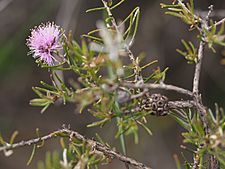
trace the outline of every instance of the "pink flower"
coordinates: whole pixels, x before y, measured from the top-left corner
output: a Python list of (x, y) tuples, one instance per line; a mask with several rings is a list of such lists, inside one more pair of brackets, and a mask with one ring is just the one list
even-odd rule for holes
[(52, 23), (49, 22), (45, 24), (42, 24), (39, 26), (32, 29), (31, 34), (27, 40), (27, 46), (29, 47), (30, 51), (29, 53), (33, 54), (33, 57), (38, 59), (51, 66), (58, 62), (56, 58), (56, 54), (62, 47), (61, 38), (62, 34), (60, 30), (60, 27)]

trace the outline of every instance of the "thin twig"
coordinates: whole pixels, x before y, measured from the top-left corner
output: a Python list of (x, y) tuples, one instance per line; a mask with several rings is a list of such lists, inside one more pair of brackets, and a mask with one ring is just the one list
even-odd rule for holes
[[(223, 10), (216, 10), (212, 11), (211, 16), (211, 17), (215, 17), (224, 18), (225, 16), (225, 10), (221, 9)], [(200, 16), (203, 17), (205, 17), (208, 13), (208, 11), (196, 10), (195, 9), (195, 13)]]
[[(200, 32), (203, 37), (201, 39), (198, 51), (198, 61), (195, 66), (195, 70), (193, 82), (193, 88), (194, 100), (196, 104), (196, 108), (198, 111), (200, 115), (201, 120), (203, 124), (204, 130), (206, 135), (209, 135), (209, 126), (206, 116), (207, 111), (205, 106), (203, 105), (202, 100), (201, 94), (199, 92), (199, 85), (201, 69), (204, 55), (204, 51), (206, 34), (204, 33), (203, 29), (209, 30), (211, 27), (208, 26), (209, 19), (211, 14), (213, 10), (213, 6), (211, 5), (209, 8), (208, 14), (206, 16), (202, 21), (201, 23), (201, 27)], [(215, 157), (210, 155), (209, 163), (210, 169), (217, 169), (218, 163), (217, 159), (216, 161), (215, 158)], [(195, 161), (197, 160), (195, 159), (194, 167), (192, 168), (199, 168), (198, 163), (199, 165), (199, 161)], [(224, 21), (222, 20), (218, 22), (222, 22), (221, 23), (225, 21), (225, 18)]]
[(201, 67), (203, 58), (203, 54), (205, 43), (206, 42), (201, 41), (199, 46), (198, 53), (198, 61), (195, 67), (195, 70), (193, 82), (193, 93), (198, 94), (199, 94), (199, 89), (198, 91), (199, 85), (200, 75), (201, 71)]
[(3, 151), (5, 151), (13, 149), (20, 147), (29, 146), (36, 144), (41, 143), (48, 140), (59, 137), (66, 137), (70, 139), (71, 140), (75, 138), (87, 143), (88, 144), (93, 148), (93, 150), (97, 151), (97, 153), (102, 153), (107, 157), (112, 159), (116, 159), (123, 162), (128, 164), (138, 169), (150, 169), (152, 168), (148, 167), (142, 163), (139, 162), (133, 159), (123, 155), (115, 151), (114, 151), (105, 145), (102, 144), (94, 140), (90, 139), (87, 138), (75, 131), (65, 128), (50, 133), (44, 136), (38, 138), (32, 139), (26, 141), (22, 141), (17, 143), (11, 144), (7, 144), (4, 146), (0, 147), (0, 152)]
[[(214, 26), (218, 26), (224, 23), (225, 23), (225, 18), (224, 18), (219, 21), (214, 23)], [(212, 26), (210, 26), (209, 25), (208, 30), (212, 29)]]
[(149, 90), (145, 88), (143, 91), (143, 92), (136, 94), (131, 96), (130, 99), (131, 100), (138, 98), (139, 98), (145, 95)]
[(196, 106), (195, 102), (191, 100), (186, 100), (188, 101), (169, 101), (168, 104), (169, 110), (177, 109), (181, 109), (192, 108)]
[(206, 109), (202, 103), (202, 99), (200, 94), (199, 92), (199, 88), (200, 76), (202, 65), (204, 54), (205, 43), (204, 38), (205, 40), (206, 36), (203, 30), (204, 29), (209, 29), (208, 24), (209, 18), (211, 13), (213, 9), (213, 6), (210, 6), (209, 11), (207, 15), (203, 21), (202, 19), (201, 29), (201, 33), (203, 37), (202, 38), (200, 41), (198, 52), (198, 58), (197, 62), (195, 66), (195, 69), (193, 81), (193, 91), (192, 89), (194, 96), (194, 100), (196, 103), (196, 107), (200, 115), (201, 120), (204, 126), (205, 132), (207, 134), (209, 134), (209, 128), (208, 123), (206, 119)]
[(216, 26), (218, 26), (224, 23), (225, 22), (225, 18), (222, 19), (214, 24)]
[(173, 91), (186, 95), (193, 97), (193, 93), (190, 91), (186, 89), (181, 88), (173, 85), (169, 85), (162, 83), (158, 84), (152, 83), (148, 83), (144, 84), (134, 83), (125, 82), (121, 84), (122, 86), (132, 88), (141, 88), (146, 89), (144, 88), (149, 89), (161, 89), (166, 90)]
[[(173, 110), (177, 110), (191, 108), (197, 107), (196, 106), (195, 102), (191, 100), (186, 100), (188, 101), (169, 101), (168, 104), (168, 112)], [(140, 106), (138, 106), (132, 109), (123, 111), (123, 114), (122, 115), (124, 116), (136, 113), (137, 112), (143, 111), (142, 110)], [(150, 112), (150, 115), (154, 115), (156, 114), (151, 114)]]

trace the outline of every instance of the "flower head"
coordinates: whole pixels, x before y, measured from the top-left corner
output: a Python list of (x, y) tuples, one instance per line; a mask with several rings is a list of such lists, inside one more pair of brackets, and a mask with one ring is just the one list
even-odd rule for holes
[(62, 35), (61, 30), (60, 32), (60, 27), (52, 23), (49, 22), (45, 24), (42, 24), (39, 26), (32, 29), (31, 34), (27, 40), (27, 46), (29, 47), (31, 55), (32, 53), (33, 55), (33, 57), (36, 58), (40, 59), (40, 60), (49, 65), (54, 65), (55, 62), (57, 62), (57, 60), (54, 54), (61, 49), (62, 49), (62, 45), (60, 40)]

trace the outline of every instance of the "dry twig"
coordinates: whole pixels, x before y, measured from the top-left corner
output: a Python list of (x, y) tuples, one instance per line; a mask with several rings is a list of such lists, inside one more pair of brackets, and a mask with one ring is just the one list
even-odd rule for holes
[(148, 167), (142, 163), (139, 162), (133, 159), (123, 155), (98, 142), (94, 140), (90, 139), (87, 138), (75, 131), (65, 128), (50, 133), (44, 136), (33, 139), (28, 140), (26, 141), (22, 141), (17, 143), (11, 144), (7, 144), (4, 146), (0, 147), (0, 151), (5, 151), (13, 149), (20, 147), (28, 146), (36, 144), (41, 143), (48, 140), (59, 137), (66, 137), (70, 139), (71, 141), (75, 138), (87, 143), (89, 145), (93, 148), (93, 150), (97, 151), (97, 153), (102, 153), (107, 157), (111, 159), (116, 159), (132, 166), (138, 169), (150, 169), (152, 168)]
[(169, 85), (162, 83), (158, 84), (152, 83), (148, 83), (144, 84), (136, 83), (125, 82), (121, 84), (122, 86), (131, 88), (135, 88), (150, 89), (159, 89), (171, 91), (174, 91), (178, 93), (183, 94), (188, 96), (193, 97), (193, 93), (190, 91), (186, 89), (181, 88), (173, 85)]

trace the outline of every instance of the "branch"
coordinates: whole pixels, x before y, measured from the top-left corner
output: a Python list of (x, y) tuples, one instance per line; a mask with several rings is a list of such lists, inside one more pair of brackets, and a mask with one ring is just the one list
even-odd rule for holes
[(107, 157), (112, 159), (116, 159), (132, 166), (138, 169), (151, 169), (151, 168), (133, 159), (126, 156), (122, 155), (119, 153), (110, 149), (110, 148), (94, 140), (90, 139), (87, 138), (75, 131), (68, 129), (64, 128), (53, 132), (44, 136), (38, 138), (32, 139), (26, 141), (22, 141), (17, 143), (11, 144), (7, 144), (4, 146), (0, 147), (0, 152), (3, 151), (5, 151), (13, 149), (20, 147), (29, 146), (35, 144), (41, 143), (48, 140), (59, 137), (66, 137), (70, 139), (71, 140), (75, 138), (87, 143), (88, 144), (92, 147), (94, 148), (92, 149), (98, 152), (96, 153), (102, 153)]
[(134, 88), (150, 89), (160, 89), (172, 91), (193, 97), (193, 93), (191, 91), (178, 87), (173, 85), (169, 85), (162, 83), (158, 84), (152, 83), (148, 83), (144, 84), (143, 82), (143, 84), (135, 83), (123, 82), (121, 85), (125, 87)]
[[(209, 135), (209, 126), (206, 116), (207, 111), (205, 106), (203, 105), (202, 100), (201, 94), (199, 92), (199, 85), (201, 69), (204, 55), (204, 51), (206, 35), (204, 32), (204, 29), (208, 30), (212, 28), (208, 26), (208, 24), (210, 16), (211, 15), (213, 10), (213, 5), (209, 6), (209, 10), (207, 14), (203, 17), (202, 18), (200, 24), (201, 22), (201, 27), (197, 29), (200, 31), (200, 34), (202, 37), (200, 41), (198, 52), (198, 60), (195, 66), (195, 69), (193, 81), (193, 87), (192, 91), (194, 96), (193, 99), (194, 103), (195, 101), (196, 108), (200, 116), (204, 129), (206, 135)], [(216, 158), (213, 156), (212, 155), (209, 161), (209, 164), (213, 164), (211, 165), (211, 169), (216, 169), (217, 164), (217, 160), (213, 160), (215, 161), (211, 160)], [(225, 18), (214, 24), (217, 26), (225, 22)], [(195, 158), (194, 163), (195, 161), (193, 168), (199, 168), (198, 163)], [(186, 8), (185, 4), (181, 1), (183, 0), (178, 0), (178, 4), (182, 5), (185, 9)]]
[(199, 89), (199, 83), (200, 77), (201, 67), (203, 58), (203, 54), (205, 43), (206, 42), (201, 41), (199, 46), (198, 53), (198, 61), (195, 67), (195, 70), (193, 82), (193, 92), (194, 94), (198, 94), (199, 92), (198, 87)]
[[(212, 17), (217, 17), (221, 18), (225, 17), (225, 10), (221, 9), (223, 10), (216, 10), (212, 11), (211, 16)], [(199, 10), (195, 10), (195, 13), (200, 16), (203, 17), (205, 17), (208, 13), (208, 11)]]
[[(193, 108), (197, 106), (196, 105), (195, 102), (191, 100), (186, 100), (188, 101), (169, 101), (168, 103), (168, 107), (167, 112), (166, 114), (158, 115), (159, 116), (164, 116), (169, 114), (169, 111), (183, 109), (189, 108)], [(128, 115), (138, 112), (142, 111), (141, 107), (139, 105), (138, 107), (128, 110), (123, 111), (123, 115)], [(154, 113), (150, 113), (150, 115), (154, 115), (155, 117), (155, 114)]]
[(196, 106), (195, 102), (191, 100), (187, 100), (189, 101), (170, 101), (168, 102), (168, 106), (170, 110), (177, 109), (179, 109), (192, 108)]
[(199, 91), (199, 85), (201, 69), (204, 55), (205, 41), (203, 40), (207, 37), (206, 36), (203, 30), (204, 29), (211, 29), (208, 27), (208, 23), (210, 15), (213, 9), (213, 6), (210, 6), (209, 9), (209, 11), (207, 15), (204, 20), (202, 20), (201, 28), (201, 32), (200, 32), (203, 37), (202, 38), (200, 41), (198, 52), (198, 60), (195, 66), (195, 69), (193, 83), (193, 88), (194, 100), (196, 103), (196, 107), (200, 115), (202, 123), (203, 123), (205, 131), (205, 134), (209, 134), (209, 126), (206, 118), (206, 114), (207, 110), (206, 109), (202, 103), (202, 99), (200, 94)]
[[(203, 37), (201, 39), (198, 51), (198, 61), (196, 64), (195, 68), (195, 72), (193, 82), (193, 88), (194, 100), (196, 103), (196, 108), (198, 111), (200, 115), (201, 120), (203, 124), (205, 133), (207, 135), (209, 135), (209, 126), (206, 116), (207, 111), (205, 106), (204, 106), (202, 102), (202, 98), (199, 92), (199, 85), (201, 69), (204, 55), (204, 51), (206, 34), (204, 33), (203, 29), (204, 29), (208, 30), (212, 28), (208, 26), (209, 19), (211, 14), (213, 10), (213, 6), (211, 5), (209, 8), (208, 14), (206, 16), (202, 21), (201, 24), (201, 28), (200, 32)], [(218, 161), (217, 161), (215, 156), (211, 155), (210, 154), (209, 165), (210, 169), (217, 169), (218, 167)], [(225, 20), (225, 18), (215, 24), (216, 26), (223, 23)], [(200, 168), (198, 167), (198, 163), (199, 162), (195, 163), (194, 168)]]
[(225, 22), (225, 18), (224, 18), (219, 21), (215, 23), (215, 26), (217, 26), (224, 23)]

